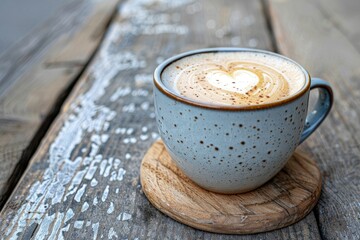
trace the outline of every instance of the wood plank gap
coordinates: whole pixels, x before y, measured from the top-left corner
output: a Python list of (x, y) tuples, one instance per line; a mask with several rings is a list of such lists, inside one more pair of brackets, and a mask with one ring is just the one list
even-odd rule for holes
[(0, 212), (11, 195), (17, 184), (26, 170), (30, 160), (34, 154), (37, 150), (43, 138), (54, 121), (58, 115), (64, 103), (72, 91), (77, 82), (84, 73), (93, 59), (96, 55), (106, 35), (107, 30), (109, 27), (112, 21), (116, 18), (117, 8), (115, 8), (105, 25), (103, 31), (104, 34), (102, 35), (98, 45), (85, 63), (83, 63), (82, 68), (67, 88), (60, 94), (53, 107), (37, 130), (29, 144), (23, 152), (10, 177), (7, 184), (7, 188), (4, 195), (0, 199)]

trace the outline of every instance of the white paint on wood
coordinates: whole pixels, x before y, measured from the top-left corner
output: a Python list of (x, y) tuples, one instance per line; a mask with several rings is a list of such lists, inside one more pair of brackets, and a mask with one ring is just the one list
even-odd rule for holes
[(109, 138), (109, 135), (107, 134), (102, 134), (101, 137), (101, 141), (102, 143), (106, 143)]
[[(47, 238), (50, 239), (63, 238), (62, 233), (58, 233), (59, 230), (61, 226), (63, 217), (64, 217), (64, 214), (62, 213), (58, 213), (60, 214), (57, 214), (55, 221), (52, 227), (50, 236)], [(44, 237), (46, 238), (45, 235)], [(41, 239), (40, 237), (39, 239)]]
[(102, 177), (103, 176), (106, 168), (107, 163), (107, 159), (105, 159), (101, 161), (100, 165), (100, 169), (99, 173)]
[(126, 221), (130, 220), (132, 217), (132, 215), (128, 213), (124, 212), (120, 213), (117, 217), (117, 220)]
[(88, 184), (83, 184), (82, 186), (77, 192), (74, 198), (75, 201), (77, 202), (81, 202), (81, 198), (83, 195), (85, 191), (85, 189), (87, 185)]
[(110, 214), (114, 212), (114, 206), (113, 202), (110, 202), (109, 208), (107, 210), (107, 214)]
[(132, 135), (134, 132), (134, 128), (128, 128), (126, 131), (127, 136), (128, 135)]
[[(141, 86), (147, 86), (152, 83), (153, 79), (153, 78), (152, 74), (136, 74), (135, 77), (134, 76), (136, 86), (140, 87)], [(162, 62), (164, 59), (165, 58), (161, 58), (161, 61), (156, 60), (158, 64)]]
[[(94, 178), (93, 178), (96, 171), (98, 167), (97, 165), (100, 161), (100, 158), (95, 158), (90, 164), (89, 169), (86, 174), (84, 178), (87, 180), (94, 180)], [(91, 186), (93, 186), (92, 183)], [(96, 182), (96, 179), (95, 180)]]
[(111, 96), (110, 99), (111, 102), (115, 102), (116, 101), (121, 97), (123, 97), (129, 95), (131, 92), (131, 88), (129, 87), (122, 87), (118, 88)]
[[(45, 235), (46, 237), (48, 234), (50, 224), (52, 223), (55, 218), (56, 213), (55, 215), (55, 213), (50, 216), (48, 215), (43, 216), (45, 217), (43, 222), (44, 223), (40, 224), (39, 229), (36, 234), (35, 237), (37, 239), (45, 239)], [(17, 239), (16, 236), (12, 236), (14, 237), (10, 239)]]
[(69, 208), (66, 213), (65, 216), (64, 224), (65, 223), (66, 223), (71, 219), (72, 219), (75, 214), (71, 208)]
[(67, 224), (65, 227), (61, 228), (61, 229), (57, 237), (58, 240), (64, 240), (63, 233), (64, 232), (68, 232), (69, 228), (70, 228), (70, 224)]
[(89, 207), (89, 204), (86, 202), (84, 202), (81, 209), (81, 212), (85, 212)]
[(103, 126), (103, 130), (105, 131), (109, 131), (108, 130), (110, 126), (110, 123), (109, 122), (105, 122)]
[(98, 183), (98, 181), (94, 178), (93, 178), (90, 183), (91, 187), (95, 187)]
[(91, 158), (95, 157), (98, 152), (99, 148), (99, 145), (92, 143), (91, 146), (91, 150), (89, 156), (89, 157), (93, 157)]
[(74, 228), (78, 229), (82, 229), (83, 225), (84, 225), (84, 221), (80, 220), (78, 220), (74, 222)]
[(108, 235), (108, 239), (113, 239), (114, 236), (116, 240), (117, 238), (118, 240), (118, 236), (113, 227), (112, 226), (109, 230)]
[(138, 89), (133, 90), (131, 94), (133, 95), (131, 96), (138, 97), (147, 97), (149, 95), (149, 91), (145, 89), (138, 88)]
[(124, 176), (126, 172), (127, 171), (122, 168), (121, 167), (118, 171), (117, 179), (118, 181), (122, 181)]
[(115, 131), (116, 134), (125, 134), (127, 130), (126, 128), (117, 128)]
[[(67, 176), (68, 177), (75, 175), (71, 181), (70, 185), (68, 186), (66, 196), (65, 194), (64, 201), (66, 201), (68, 197), (69, 196), (75, 194), (78, 190), (78, 188), (82, 181), (83, 177), (85, 174), (88, 168), (86, 166), (84, 169), (77, 172), (76, 171), (76, 167), (78, 167), (81, 163), (83, 160), (83, 158), (81, 157), (77, 157), (73, 165), (71, 163), (70, 166), (74, 169), (67, 169), (65, 173)], [(54, 204), (62, 201), (61, 197), (63, 193), (63, 192), (58, 191), (57, 194), (58, 196), (54, 198), (53, 197), (52, 204)], [(70, 174), (71, 172), (71, 176)]]
[(119, 165), (120, 165), (121, 161), (120, 159), (115, 159), (114, 162), (114, 168), (117, 169), (118, 169)]
[(135, 112), (135, 103), (131, 103), (127, 105), (125, 105), (123, 106), (122, 111), (122, 112), (127, 113), (131, 113)]
[(142, 134), (141, 136), (140, 134), (140, 140), (145, 141), (150, 137), (146, 134)]
[(104, 177), (108, 177), (110, 175), (110, 171), (113, 165), (113, 158), (109, 158), (108, 163), (108, 165), (107, 165), (103, 175)]
[(146, 101), (147, 102), (143, 102), (140, 106), (141, 109), (145, 111), (147, 111), (149, 109), (150, 105), (150, 103)]
[(101, 140), (99, 135), (97, 134), (93, 134), (90, 139), (92, 142), (98, 144), (96, 145), (100, 145), (101, 144)]
[(150, 118), (153, 119), (154, 119), (156, 115), (155, 114), (154, 112), (151, 112), (149, 115)]
[(107, 185), (103, 193), (102, 198), (101, 197), (102, 202), (106, 201), (106, 200), (108, 196), (109, 190), (109, 185)]
[(99, 222), (95, 223), (93, 223), (92, 226), (93, 231), (94, 235), (93, 233), (93, 239), (96, 240), (97, 238), (99, 226)]
[(93, 204), (95, 207), (98, 203), (98, 200), (96, 196), (95, 196), (93, 200)]
[(152, 132), (151, 135), (152, 139), (159, 139), (160, 138), (158, 133), (154, 132)]
[(133, 144), (137, 142), (136, 138), (135, 137), (132, 137), (128, 138), (124, 138), (123, 141), (124, 144), (131, 144), (129, 143)]

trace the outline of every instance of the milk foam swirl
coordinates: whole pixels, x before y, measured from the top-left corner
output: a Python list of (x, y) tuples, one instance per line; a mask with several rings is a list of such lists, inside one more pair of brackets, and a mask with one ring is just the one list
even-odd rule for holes
[[(278, 69), (275, 63), (273, 67), (265, 61), (257, 61), (255, 56), (242, 59), (236, 55), (242, 54), (235, 52), (228, 56), (219, 56), (227, 53), (213, 53), (214, 57), (208, 56), (191, 60), (197, 57), (186, 57), (190, 59), (175, 62), (171, 65), (170, 70), (165, 69), (164, 74), (162, 76), (168, 86), (179, 94), (196, 101), (215, 104), (241, 106), (242, 105), (255, 105), (278, 101), (294, 93), (294, 86), (299, 90), (302, 82), (304, 84), (304, 79), (299, 78), (299, 74), (287, 73), (287, 70), (295, 70), (287, 65), (281, 66)], [(297, 81), (296, 77), (301, 79)], [(202, 55), (210, 55), (208, 54), (199, 54)]]

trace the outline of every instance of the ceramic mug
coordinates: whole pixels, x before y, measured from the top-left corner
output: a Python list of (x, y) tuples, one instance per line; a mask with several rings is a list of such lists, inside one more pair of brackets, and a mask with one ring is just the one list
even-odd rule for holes
[[(211, 191), (228, 194), (245, 192), (257, 188), (272, 178), (282, 169), (294, 152), (296, 147), (308, 137), (321, 123), (330, 111), (333, 100), (332, 90), (329, 83), (317, 78), (311, 78), (307, 71), (301, 66), (288, 58), (271, 52), (251, 49), (231, 48), (215, 48), (191, 51), (173, 57), (166, 60), (157, 67), (154, 73), (154, 97), (156, 118), (160, 135), (169, 154), (181, 170), (192, 180), (200, 186)], [(171, 63), (187, 56), (201, 53), (235, 51), (256, 52), (273, 55), (295, 63), (302, 70), (306, 80), (304, 87), (296, 93), (281, 101), (251, 106), (219, 106), (196, 102), (182, 96), (167, 88), (161, 80), (161, 73)], [(307, 114), (310, 89), (319, 89), (319, 96), (313, 111)]]

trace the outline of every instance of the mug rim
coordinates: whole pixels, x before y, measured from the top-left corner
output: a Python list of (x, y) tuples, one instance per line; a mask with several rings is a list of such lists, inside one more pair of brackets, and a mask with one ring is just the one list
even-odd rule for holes
[[(218, 110), (238, 111), (243, 110), (258, 110), (280, 106), (291, 102), (299, 98), (303, 95), (310, 90), (310, 74), (300, 64), (293, 60), (289, 58), (279, 54), (269, 51), (257, 49), (249, 48), (235, 48), (221, 47), (219, 48), (210, 48), (198, 49), (185, 52), (174, 56), (167, 59), (158, 65), (154, 72), (153, 79), (154, 84), (156, 88), (169, 97), (180, 102), (194, 106), (204, 108)], [(253, 105), (237, 106), (228, 105), (212, 104), (204, 102), (199, 102), (186, 97), (168, 89), (165, 85), (161, 80), (161, 75), (165, 68), (174, 62), (183, 58), (201, 53), (215, 53), (217, 52), (249, 52), (262, 53), (278, 57), (286, 60), (296, 65), (302, 71), (305, 76), (305, 82), (301, 89), (294, 94), (287, 97), (279, 101), (272, 102)]]

